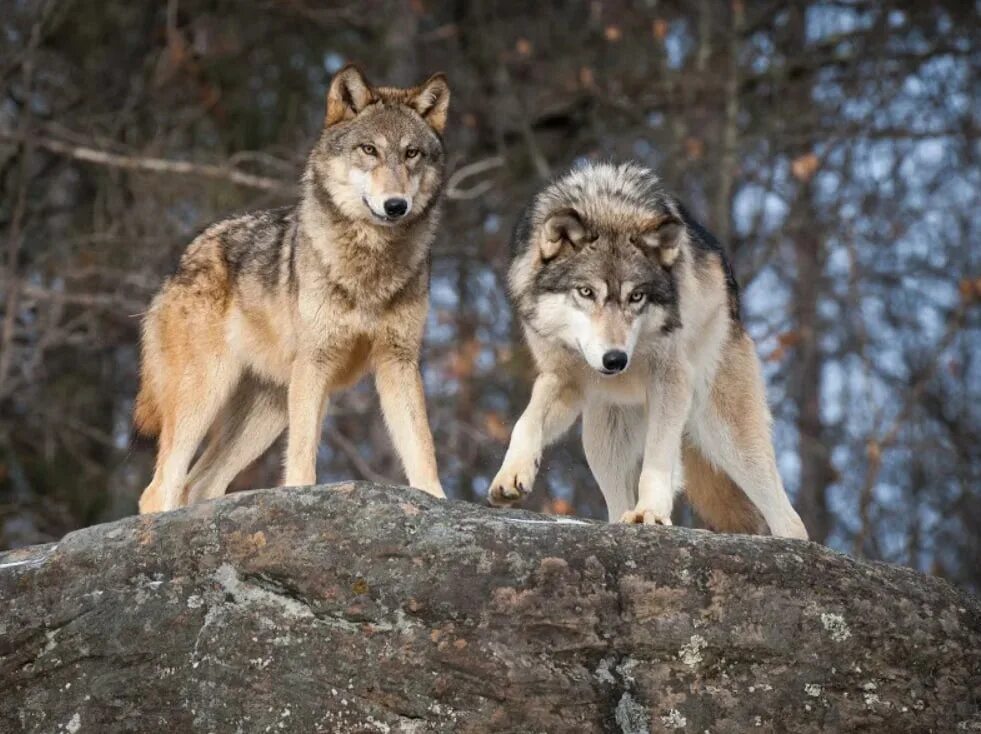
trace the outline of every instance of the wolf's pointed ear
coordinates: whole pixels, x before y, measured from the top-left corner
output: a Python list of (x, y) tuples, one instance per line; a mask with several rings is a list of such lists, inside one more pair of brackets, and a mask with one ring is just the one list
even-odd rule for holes
[(684, 229), (683, 222), (670, 215), (665, 218), (661, 218), (652, 224), (650, 228), (641, 234), (637, 241), (646, 250), (656, 252), (662, 265), (668, 267), (674, 264), (680, 251), (681, 240)]
[(332, 80), (328, 93), (325, 126), (329, 127), (343, 121), (351, 119), (373, 101), (374, 97), (372, 90), (361, 71), (354, 64), (349, 64), (336, 73)]
[(432, 75), (424, 84), (417, 88), (410, 100), (410, 106), (438, 133), (442, 134), (446, 124), (450, 94), (450, 90), (446, 76), (442, 72)]
[(543, 233), (540, 244), (540, 251), (542, 260), (547, 261), (552, 259), (559, 253), (563, 246), (568, 245), (576, 249), (580, 246), (585, 239), (587, 234), (580, 215), (574, 208), (564, 208), (552, 212), (546, 219), (543, 225)]

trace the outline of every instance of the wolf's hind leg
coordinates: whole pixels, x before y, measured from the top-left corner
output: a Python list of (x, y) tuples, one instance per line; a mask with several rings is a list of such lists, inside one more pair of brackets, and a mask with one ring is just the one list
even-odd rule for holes
[(777, 469), (770, 428), (771, 417), (767, 406), (761, 370), (753, 343), (746, 334), (737, 337), (727, 346), (709, 398), (693, 412), (689, 427), (689, 433), (697, 447), (712, 464), (731, 478), (761, 513), (773, 535), (807, 539), (806, 529), (787, 497)]
[(144, 514), (158, 512), (162, 509), (162, 495), (160, 489), (163, 465), (160, 459), (162, 455), (169, 453), (172, 442), (172, 426), (163, 426), (158, 392), (160, 386), (164, 384), (167, 372), (160, 344), (159, 316), (151, 306), (143, 326), (140, 363), (140, 389), (134, 408), (134, 421), (138, 430), (149, 435), (157, 433), (157, 458), (154, 476), (139, 498), (139, 513)]
[(609, 522), (615, 522), (635, 507), (644, 443), (645, 429), (643, 408), (600, 405), (586, 405), (583, 414), (583, 446), (588, 464), (601, 490), (607, 505)]
[(155, 475), (140, 501), (140, 512), (167, 511), (180, 507), (189, 464), (203, 438), (238, 381), (241, 367), (226, 353), (192, 352), (187, 343), (175, 340), (175, 348), (184, 347), (184, 353), (177, 355), (175, 369), (170, 371), (160, 401), (161, 431)]
[(195, 462), (187, 481), (189, 489), (188, 504), (223, 496), (229, 484), (241, 471), (261, 455), (283, 431), (287, 424), (286, 388), (265, 383), (249, 375), (245, 375), (228, 403), (225, 419), (221, 422), (202, 456)]
[(171, 426), (162, 426), (158, 438), (157, 459), (154, 475), (150, 483), (144, 490), (139, 499), (139, 514), (147, 514), (163, 511), (163, 500), (160, 488), (163, 476), (163, 464), (161, 457), (168, 453), (172, 440)]
[(684, 488), (689, 502), (702, 520), (714, 531), (730, 533), (765, 534), (768, 530), (760, 512), (726, 473), (713, 466), (690, 440), (686, 439), (683, 444), (682, 456), (683, 461)]

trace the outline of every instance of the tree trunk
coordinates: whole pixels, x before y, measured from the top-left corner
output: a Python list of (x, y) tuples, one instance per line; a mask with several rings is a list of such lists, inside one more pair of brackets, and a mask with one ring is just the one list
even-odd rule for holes
[[(826, 442), (824, 422), (822, 418), (824, 357), (821, 345), (823, 329), (819, 306), (824, 295), (825, 243), (815, 203), (816, 191), (808, 173), (802, 176), (790, 216), (793, 254), (796, 271), (792, 289), (796, 334), (796, 347), (791, 369), (789, 392), (795, 406), (798, 441), (799, 473), (797, 504), (811, 540), (826, 543), (832, 527), (832, 519), (828, 504), (828, 488), (833, 480), (833, 468)], [(807, 48), (807, 10), (795, 6), (789, 13), (787, 40), (790, 49)], [(816, 126), (818, 119), (811, 119), (813, 91), (811, 84), (801, 82), (793, 85), (788, 94), (791, 109), (804, 111), (801, 118)], [(798, 146), (791, 146), (792, 157), (813, 154), (816, 141), (803, 136)]]
[[(794, 249), (797, 273), (793, 291), (797, 336), (790, 393), (796, 405), (796, 424), (798, 432), (799, 477), (797, 503), (811, 539), (824, 544), (831, 530), (832, 519), (828, 504), (827, 489), (833, 480), (833, 469), (825, 442), (824, 425), (821, 414), (823, 358), (820, 345), (821, 327), (818, 309), (824, 268), (823, 245), (819, 237), (808, 232), (803, 227), (795, 234)], [(800, 195), (810, 198), (807, 192)]]
[(71, 533), (59, 543), (0, 555), (0, 731), (33, 732), (705, 732), (952, 732), (977, 726), (981, 608), (978, 601), (933, 578), (900, 568), (854, 561), (815, 544), (659, 527), (632, 527), (566, 520), (436, 500), (419, 492), (360, 483), (326, 488), (252, 491), (172, 513), (132, 518)]

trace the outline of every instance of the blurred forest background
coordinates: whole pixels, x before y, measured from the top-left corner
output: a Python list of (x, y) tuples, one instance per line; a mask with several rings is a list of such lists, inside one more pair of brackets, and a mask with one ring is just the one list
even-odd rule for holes
[[(979, 22), (976, 2), (638, 0), (522, 3), (420, 0), (319, 3), (312, 0), (1, 0), (0, 46), (0, 548), (47, 541), (77, 527), (130, 514), (151, 473), (153, 445), (133, 437), (130, 414), (135, 391), (139, 316), (195, 232), (229, 213), (287, 203), (321, 121), (328, 78), (346, 61), (358, 61), (375, 83), (412, 84), (440, 69), (452, 84), (449, 201), (434, 257), (432, 310), (424, 358), (429, 403), (443, 482), (451, 496), (481, 502), (531, 388), (531, 365), (511, 316), (505, 290), (509, 234), (518, 210), (548, 178), (582, 159), (635, 158), (653, 167), (730, 249), (744, 293), (744, 318), (765, 363), (781, 472), (814, 539), (844, 551), (940, 574), (967, 588), (981, 589), (981, 261), (979, 205)], [(373, 387), (365, 383), (332, 402), (320, 455), (321, 480), (402, 478), (381, 420)], [(600, 517), (605, 509), (574, 434), (548, 453), (530, 507)], [(279, 446), (236, 480), (237, 488), (274, 485), (279, 475)]]

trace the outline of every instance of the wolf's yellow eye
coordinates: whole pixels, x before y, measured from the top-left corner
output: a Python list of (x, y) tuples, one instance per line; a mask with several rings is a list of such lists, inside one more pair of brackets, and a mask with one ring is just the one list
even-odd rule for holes
[(407, 159), (412, 159), (418, 157), (420, 153), (419, 149), (414, 147), (410, 147), (405, 150), (405, 155)]
[(634, 304), (639, 303), (643, 301), (645, 297), (645, 293), (640, 290), (635, 290), (630, 294), (629, 298), (629, 302)]
[(362, 144), (359, 146), (361, 151), (370, 156), (377, 156), (377, 149), (374, 145), (368, 144)]
[(586, 299), (592, 299), (594, 295), (593, 289), (587, 286), (577, 287), (577, 291), (580, 296)]

